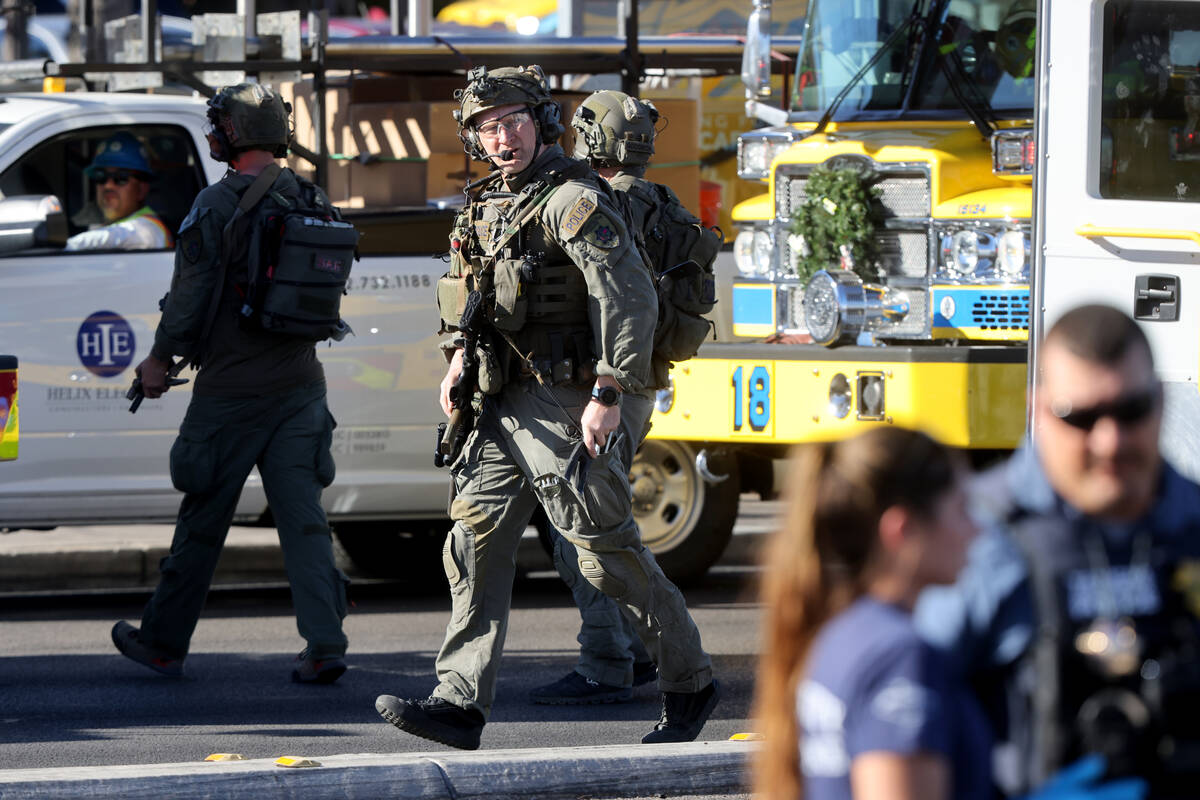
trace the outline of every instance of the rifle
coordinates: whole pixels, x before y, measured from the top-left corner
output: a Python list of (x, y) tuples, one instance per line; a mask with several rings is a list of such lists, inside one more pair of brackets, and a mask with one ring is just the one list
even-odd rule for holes
[(480, 278), (476, 287), (468, 295), (458, 327), (463, 336), (463, 347), (462, 370), (448, 392), (452, 408), (448, 422), (439, 423), (437, 430), (437, 448), (434, 455), (435, 466), (440, 468), (451, 465), (459, 454), (475, 423), (472, 402), (478, 387), (479, 360), (478, 355), (478, 343), (486, 321), (485, 298), (490, 289), (492, 273), (489, 268)]
[[(131, 400), (130, 413), (136, 413), (145, 397), (140, 376), (136, 376), (126, 394), (126, 399)], [(187, 364), (186, 358), (177, 362), (171, 361), (167, 373), (166, 387), (168, 388), (188, 383), (188, 379), (177, 378), (177, 376)]]

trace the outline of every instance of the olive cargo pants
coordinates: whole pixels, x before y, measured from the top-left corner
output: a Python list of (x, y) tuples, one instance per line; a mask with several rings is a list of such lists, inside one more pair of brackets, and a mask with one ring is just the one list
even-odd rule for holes
[(695, 693), (711, 683), (711, 663), (680, 592), (665, 576), (641, 541), (632, 513), (628, 468), (651, 413), (651, 400), (628, 394), (623, 399), (619, 437), (612, 449), (592, 459), (584, 451), (577, 424), (590, 392), (565, 386), (548, 389), (528, 380), (508, 384), (496, 395), (487, 397), (478, 422), (451, 471), (457, 494), (449, 509), (454, 522), (444, 547), (443, 558), (452, 598), (452, 615), (437, 661), (438, 685), (433, 695), (489, 717), (509, 615), (517, 544), (539, 502), (556, 528), (577, 547), (580, 574), (619, 604), (659, 669), (660, 690)]
[(652, 660), (617, 604), (582, 576), (578, 562), (578, 550), (566, 537), (556, 533), (553, 544), (552, 557), (555, 568), (570, 590), (581, 617), (581, 626), (577, 638), (580, 645), (580, 653), (575, 669), (580, 675), (609, 686), (629, 687), (633, 685), (633, 664)]
[(327, 408), (324, 381), (292, 390), (260, 397), (225, 397), (193, 395), (171, 455), (171, 477), (176, 488), (184, 492), (169, 556), (161, 560), (161, 578), (142, 616), (143, 639), (177, 657), (186, 655), (244, 484), (252, 468), (257, 464), (282, 548), (300, 634), (313, 658), (343, 656), (348, 642), (341, 627), (346, 611), (346, 576), (336, 567), (328, 522), (320, 502), (322, 488), (333, 482), (334, 466), (330, 450), (334, 421)]

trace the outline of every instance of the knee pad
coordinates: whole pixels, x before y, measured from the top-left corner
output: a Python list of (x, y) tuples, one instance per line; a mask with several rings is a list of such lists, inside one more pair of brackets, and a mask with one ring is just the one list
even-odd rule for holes
[(598, 554), (580, 549), (578, 559), (581, 574), (594, 586), (608, 596), (617, 599), (625, 598), (630, 592), (630, 587), (645, 583), (646, 579), (644, 571), (636, 555), (624, 550), (604, 553), (602, 557)]

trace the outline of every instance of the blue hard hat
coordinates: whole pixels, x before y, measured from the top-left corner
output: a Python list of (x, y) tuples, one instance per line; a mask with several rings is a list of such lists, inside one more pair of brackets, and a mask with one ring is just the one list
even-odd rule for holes
[(103, 142), (86, 171), (89, 177), (96, 178), (98, 173), (105, 168), (118, 168), (138, 172), (148, 176), (153, 174), (144, 145), (130, 133), (119, 132)]

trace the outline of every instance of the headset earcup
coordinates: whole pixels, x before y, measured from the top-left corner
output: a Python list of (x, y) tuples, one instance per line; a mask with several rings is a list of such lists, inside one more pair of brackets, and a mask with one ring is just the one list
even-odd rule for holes
[(557, 102), (549, 101), (535, 107), (535, 117), (541, 134), (542, 144), (555, 144), (565, 131), (564, 127), (561, 121), (561, 109)]

